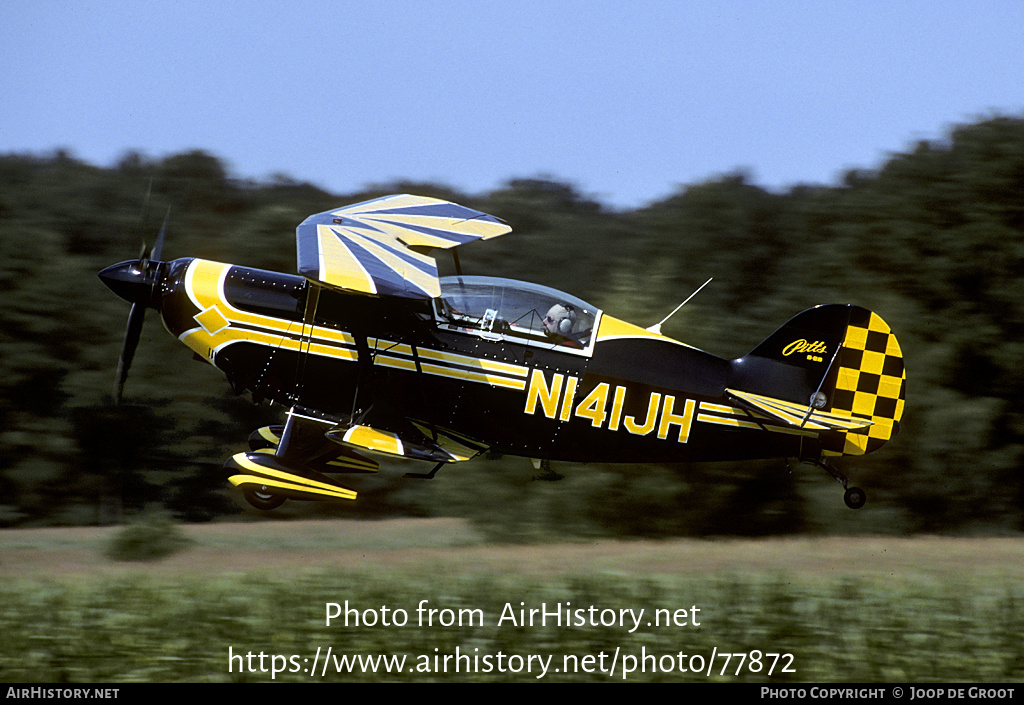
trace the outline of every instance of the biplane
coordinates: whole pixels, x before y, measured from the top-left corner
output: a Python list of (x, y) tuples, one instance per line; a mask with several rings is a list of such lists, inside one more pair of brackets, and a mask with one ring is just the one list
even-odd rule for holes
[(258, 509), (272, 509), (286, 500), (353, 500), (358, 494), (346, 485), (345, 474), (375, 472), (383, 456), (424, 461), (427, 472), (410, 474), (428, 479), (444, 466), (491, 452), (531, 458), (539, 469), (554, 461), (639, 463), (789, 458), (818, 465), (844, 486), (847, 506), (862, 507), (866, 494), (830, 463), (836, 457), (874, 452), (897, 434), (905, 402), (906, 377), (900, 346), (887, 324), (874, 312), (852, 305), (820, 305), (798, 314), (743, 357), (720, 358), (650, 329), (623, 321), (565, 292), (525, 282), (485, 276), (439, 276), (434, 252), (507, 234), (512, 228), (498, 218), (447, 201), (398, 194), (312, 215), (296, 227), (298, 276), (194, 258), (160, 261), (166, 222), (153, 246), (134, 259), (104, 269), (99, 276), (113, 291), (132, 304), (114, 392), (120, 398), (147, 307), (158, 311), (166, 328), (201, 359), (222, 371), (233, 390), (286, 408), (284, 423), (255, 430), (246, 450), (226, 460), (228, 480)]

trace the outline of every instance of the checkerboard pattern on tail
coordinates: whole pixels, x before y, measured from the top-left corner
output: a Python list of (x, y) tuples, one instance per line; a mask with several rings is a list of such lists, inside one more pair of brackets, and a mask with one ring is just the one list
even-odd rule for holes
[(906, 377), (902, 352), (895, 336), (880, 316), (863, 308), (853, 308), (837, 362), (837, 369), (831, 409), (833, 413), (871, 420), (871, 426), (841, 434), (831, 447), (826, 447), (826, 454), (862, 455), (878, 449), (897, 434), (905, 405)]

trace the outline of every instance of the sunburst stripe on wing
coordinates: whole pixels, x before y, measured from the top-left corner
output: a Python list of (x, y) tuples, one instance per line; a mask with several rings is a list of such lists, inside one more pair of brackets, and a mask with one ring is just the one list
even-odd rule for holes
[[(487, 219), (493, 222), (502, 223), (498, 219), (467, 207), (447, 201), (425, 197), (405, 195), (383, 197), (343, 209), (343, 213), (350, 209), (354, 212), (389, 215), (423, 216), (441, 218), (458, 222), (466, 220)], [(375, 204), (379, 204), (373, 208), (366, 207)], [(387, 202), (388, 207), (379, 207)]]
[(454, 442), (459, 444), (466, 448), (479, 452), (483, 452), (491, 447), (471, 437), (448, 428), (441, 428), (437, 430), (447, 438)]
[(409, 246), (448, 249), (482, 238), (476, 235), (450, 231), (442, 227), (432, 227), (411, 222), (405, 223), (398, 219), (392, 220), (385, 220), (373, 221), (394, 228), (396, 238), (401, 242)]
[(405, 456), (404, 444), (400, 436), (396, 433), (361, 425), (355, 425), (346, 430), (343, 437), (344, 442), (370, 450), (396, 456)]
[[(415, 244), (419, 246), (427, 245), (441, 249), (448, 249), (483, 237), (475, 233), (463, 232), (461, 228), (452, 228), (449, 219), (430, 219), (422, 217), (409, 217), (395, 216), (379, 217), (375, 214), (352, 217), (339, 218), (336, 224), (348, 228), (357, 228), (371, 232), (377, 232), (405, 245)], [(434, 240), (437, 244), (428, 244)]]
[(316, 230), (318, 258), (318, 280), (329, 285), (371, 294), (377, 294), (377, 283), (364, 266), (357, 254), (353, 252), (346, 241), (338, 237), (331, 227), (324, 225), (318, 225)]
[[(390, 267), (394, 269), (401, 268), (407, 265), (424, 274), (436, 273), (436, 264), (432, 258), (409, 249), (398, 237), (405, 232), (405, 228), (396, 228), (397, 232), (378, 231), (391, 236), (388, 240), (372, 236), (346, 226), (330, 226), (332, 231), (339, 237), (346, 239), (366, 249), (368, 253), (385, 262)], [(390, 258), (389, 262), (384, 258)]]
[[(399, 194), (309, 216), (296, 230), (299, 273), (328, 285), (363, 293), (421, 298), (433, 298), (441, 294), (435, 262), (422, 251), (428, 248), (448, 249), (474, 240), (492, 238), (509, 232), (512, 228), (494, 217), (438, 199)], [(325, 227), (333, 233), (334, 242), (315, 234)], [(332, 246), (337, 252), (325, 254), (319, 250)]]
[(359, 262), (362, 270), (374, 281), (374, 291), (369, 293), (391, 293), (413, 286), (418, 294), (432, 298), (440, 296), (440, 286), (437, 279), (436, 264), (432, 258), (421, 256), (407, 249), (398, 250), (389, 243), (374, 239), (333, 225), (330, 230), (338, 240), (344, 242), (346, 247)]
[(332, 213), (336, 216), (364, 221), (387, 221), (407, 226), (416, 225), (443, 233), (461, 236), (470, 236), (474, 239), (493, 237), (509, 231), (509, 226), (498, 218), (454, 203), (421, 197), (404, 195), (383, 198), (341, 209)]
[(388, 293), (397, 283), (406, 281), (391, 268), (383, 264), (377, 256), (369, 252), (357, 239), (354, 235), (334, 226), (320, 226), (328, 234), (323, 236), (322, 242), (332, 241), (335, 247), (343, 248), (349, 259), (337, 258), (325, 263), (327, 278), (321, 277), (321, 281), (330, 285), (372, 294)]

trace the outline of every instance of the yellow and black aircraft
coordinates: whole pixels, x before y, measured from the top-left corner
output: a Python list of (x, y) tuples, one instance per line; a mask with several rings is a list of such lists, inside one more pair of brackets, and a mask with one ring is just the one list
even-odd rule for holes
[(197, 355), (223, 371), (234, 390), (287, 407), (286, 423), (253, 432), (250, 448), (226, 461), (229, 479), (256, 508), (273, 509), (286, 499), (356, 499), (356, 492), (340, 484), (332, 474), (377, 471), (377, 454), (429, 461), (434, 469), (416, 476), (432, 477), (443, 464), (466, 461), (488, 450), (530, 458), (537, 464), (561, 460), (635, 463), (790, 458), (821, 465), (844, 486), (847, 506), (859, 508), (866, 496), (828, 463), (830, 457), (872, 453), (896, 435), (904, 408), (906, 375), (898, 341), (879, 315), (853, 305), (823, 305), (801, 312), (746, 355), (732, 360), (716, 357), (654, 331), (619, 320), (566, 293), (530, 283), (482, 276), (439, 276), (431, 251), (504, 235), (512, 229), (499, 219), (451, 202), (399, 194), (313, 215), (297, 226), (298, 276), (193, 258), (160, 261), (164, 228), (149, 252), (101, 271), (100, 278), (132, 305), (114, 393), (119, 399), (148, 307), (159, 311), (166, 328)]

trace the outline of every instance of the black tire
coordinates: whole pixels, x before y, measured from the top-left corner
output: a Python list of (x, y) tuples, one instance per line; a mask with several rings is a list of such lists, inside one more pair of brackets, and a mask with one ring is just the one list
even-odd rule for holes
[(265, 511), (270, 511), (280, 506), (286, 501), (285, 497), (251, 489), (244, 491), (244, 498), (255, 508)]
[(866, 502), (866, 493), (860, 487), (849, 487), (844, 494), (844, 500), (847, 506), (852, 509), (860, 509)]

